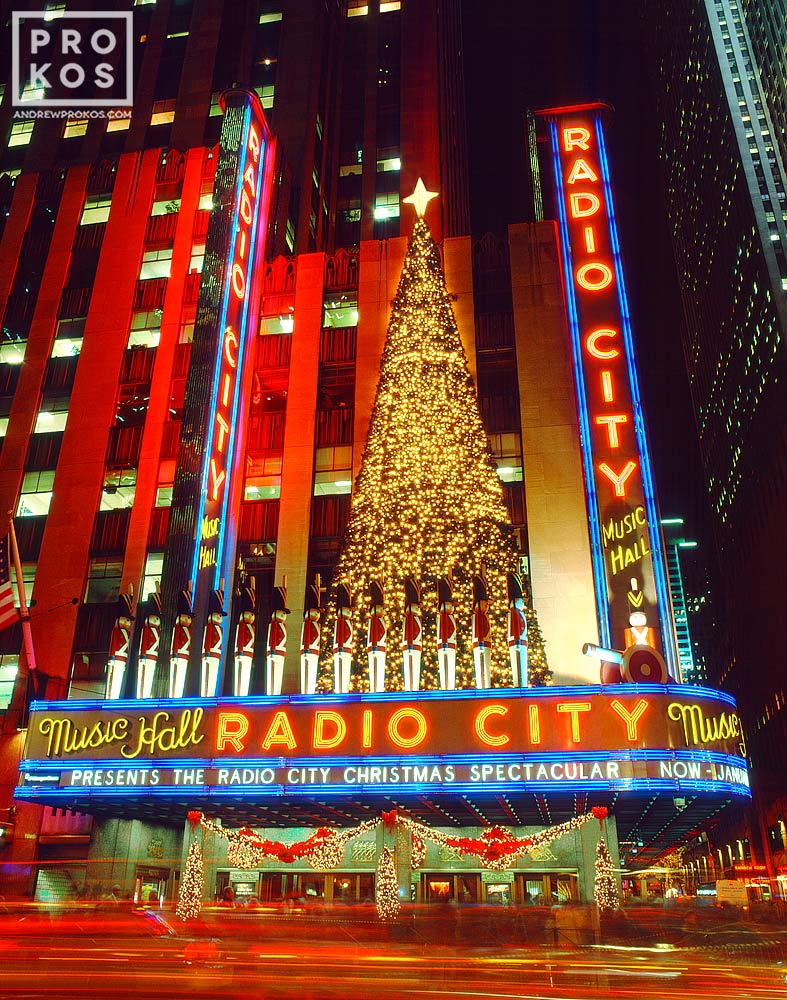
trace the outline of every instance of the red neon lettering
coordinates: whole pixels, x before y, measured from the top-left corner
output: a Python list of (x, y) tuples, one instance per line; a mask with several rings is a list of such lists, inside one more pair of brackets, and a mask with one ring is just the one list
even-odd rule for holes
[(602, 415), (595, 418), (596, 424), (607, 426), (610, 447), (615, 448), (619, 447), (620, 443), (617, 426), (619, 424), (623, 424), (628, 422), (628, 417), (624, 414), (618, 415)]
[(249, 719), (241, 713), (231, 712), (220, 712), (218, 718), (218, 728), (216, 750), (221, 753), (229, 743), (238, 754), (244, 751), (243, 737), (249, 732)]
[(252, 196), (256, 197), (257, 189), (257, 176), (252, 164), (249, 164), (244, 173), (243, 181), (245, 186), (247, 184)]
[(649, 702), (643, 698), (639, 700), (631, 712), (616, 698), (611, 702), (610, 706), (620, 717), (625, 722), (627, 730), (627, 740), (631, 742), (638, 742), (638, 736), (637, 723), (649, 706)]
[(247, 225), (251, 225), (252, 219), (252, 207), (250, 198), (246, 190), (244, 189), (241, 194), (239, 209), (240, 215), (242, 219)]
[(580, 218), (592, 216), (598, 212), (600, 207), (600, 199), (594, 194), (587, 192), (571, 192), (569, 195), (571, 218)]
[(218, 468), (215, 458), (211, 458), (210, 463), (211, 493), (211, 500), (214, 502), (218, 501), (219, 491), (226, 477), (226, 472)]
[[(314, 720), (313, 745), (315, 749), (330, 749), (339, 746), (345, 738), (347, 733), (347, 726), (345, 720), (339, 713), (329, 710), (319, 710), (315, 712)], [(325, 723), (329, 723), (335, 727), (332, 735), (325, 735)]]
[(580, 180), (588, 180), (593, 182), (598, 181), (598, 176), (584, 159), (578, 158), (574, 163), (566, 182), (569, 186)]
[(510, 742), (510, 736), (504, 734), (494, 735), (488, 732), (486, 728), (486, 721), (489, 716), (494, 715), (504, 716), (508, 714), (508, 708), (501, 705), (490, 705), (480, 710), (475, 721), (475, 731), (480, 742), (488, 746), (504, 746)]
[(231, 344), (237, 349), (238, 345), (238, 341), (232, 327), (228, 326), (225, 331), (224, 350), (225, 357), (230, 367), (234, 369), (237, 367), (237, 357), (231, 352)]
[[(391, 741), (397, 746), (404, 749), (416, 747), (423, 742), (427, 734), (427, 723), (423, 714), (415, 709), (404, 708), (393, 713), (388, 722), (388, 735)], [(400, 725), (406, 718), (416, 722), (416, 730), (413, 736), (404, 736), (400, 731)]]
[(229, 406), (231, 391), (231, 384), (232, 382), (230, 373), (226, 372), (223, 377), (221, 401), (225, 408)]
[(571, 715), (571, 728), (572, 742), (580, 744), (581, 740), (579, 721), (579, 713), (583, 713), (591, 711), (591, 704), (588, 702), (571, 702), (569, 703), (559, 703), (557, 706), (558, 713), (567, 713)]
[(242, 230), (240, 234), (239, 247), (238, 252), (238, 256), (241, 260), (245, 260), (246, 255), (247, 235), (246, 230)]
[(247, 146), (252, 155), (254, 162), (258, 162), (261, 150), (260, 139), (259, 135), (256, 129), (252, 126), (250, 128)]
[(583, 127), (569, 127), (563, 129), (564, 145), (564, 150), (569, 153), (576, 147), (586, 151), (589, 149), (589, 140), (591, 136), (590, 131)]
[[(599, 262), (591, 262), (580, 267), (576, 273), (576, 280), (582, 287), (588, 290), (600, 290), (607, 287), (611, 284), (613, 276), (610, 268), (606, 265)], [(598, 274), (598, 278), (592, 279), (588, 276), (593, 273)]]
[(287, 715), (285, 711), (277, 711), (261, 743), (262, 749), (267, 750), (274, 744), (281, 744), (289, 749), (295, 749), (298, 745)]
[(616, 358), (620, 356), (620, 351), (616, 348), (611, 348), (604, 350), (596, 346), (599, 340), (617, 336), (617, 330), (601, 328), (590, 333), (586, 340), (586, 347), (588, 351), (593, 357), (604, 360)]
[(530, 737), (532, 744), (541, 744), (540, 719), (538, 705), (532, 704), (528, 708)]
[(599, 469), (612, 483), (615, 487), (615, 492), (618, 497), (625, 497), (625, 484), (630, 475), (637, 469), (637, 464), (630, 459), (619, 474), (614, 472), (608, 464), (604, 462), (600, 463)]
[(602, 371), (601, 376), (604, 400), (611, 403), (614, 399), (614, 392), (613, 388), (612, 375), (610, 371)]
[(594, 231), (592, 227), (585, 227), (584, 230), (585, 245), (588, 253), (594, 253), (596, 249), (595, 242)]
[(217, 449), (220, 453), (224, 453), (224, 446), (227, 435), (229, 431), (229, 424), (221, 414), (217, 411), (216, 416), (216, 421), (219, 426), (219, 433), (217, 443)]
[(232, 286), (237, 298), (244, 299), (246, 288), (246, 279), (245, 274), (240, 265), (236, 261), (232, 268)]

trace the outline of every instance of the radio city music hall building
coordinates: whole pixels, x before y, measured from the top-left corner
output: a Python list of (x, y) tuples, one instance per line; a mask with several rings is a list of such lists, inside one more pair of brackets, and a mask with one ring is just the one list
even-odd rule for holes
[[(5, 698), (2, 756), (6, 842), (0, 860), (5, 881), (47, 900), (112, 886), (174, 898), (189, 838), (188, 812), (295, 844), (319, 827), (348, 828), (392, 810), (432, 828), (467, 837), (496, 825), (526, 835), (607, 808), (604, 830), (614, 856), (634, 867), (653, 860), (750, 794), (735, 703), (722, 692), (681, 684), (604, 140), (607, 109), (597, 104), (546, 110), (534, 119), (532, 155), (547, 207), (500, 237), (470, 238), (461, 100), (440, 78), (459, 14), (403, 4), (237, 4), (214, 23), (185, 18), (189, 5), (146, 5), (134, 11), (140, 71), (129, 128), (37, 121), (28, 143), (14, 143), (2, 191), (7, 209), (0, 245), (4, 337), (0, 359), (6, 409), (0, 487), (14, 521), (30, 610), (36, 669), (31, 669), (18, 625), (0, 632)], [(509, 623), (518, 599), (535, 608), (551, 675), (549, 685), (528, 684), (493, 648), (490, 673), (406, 674), (408, 633), (393, 608), (423, 606), (423, 658), (441, 634), (426, 612), (446, 599), (431, 576), (347, 596), (365, 624), (343, 654), (338, 628), (345, 600), (332, 581), (364, 477), (383, 451), (372, 446), (389, 352), (420, 282), (446, 312), (456, 343), (443, 365), (466, 364), (479, 417), (516, 571), (502, 587), (456, 586), (456, 622), (470, 663), (479, 664), (476, 614), (484, 602)], [(409, 879), (413, 898), (522, 902), (531, 897), (591, 899), (598, 827), (580, 825), (504, 871), (489, 872), (472, 857), (433, 845)], [(295, 891), (329, 900), (371, 896), (383, 829), (350, 845), (335, 870), (269, 860), (250, 870), (233, 867), (219, 838), (206, 853), (208, 898), (227, 884), (267, 900)], [(380, 600), (388, 640), (373, 681), (365, 629)], [(330, 39), (299, 90), (316, 39)], [(309, 621), (322, 633), (322, 652), (311, 652)], [(211, 38), (216, 62), (197, 57)], [(404, 466), (378, 473), (390, 485)]]

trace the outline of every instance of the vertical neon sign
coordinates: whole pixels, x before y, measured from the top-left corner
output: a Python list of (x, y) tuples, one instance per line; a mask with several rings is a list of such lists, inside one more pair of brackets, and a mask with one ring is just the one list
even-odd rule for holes
[[(182, 426), (162, 584), (164, 608), (170, 611), (179, 592), (191, 584), (194, 611), (193, 630), (200, 637), (205, 625), (210, 592), (224, 587), (230, 602), (236, 558), (236, 525), (242, 482), (236, 471), (241, 467), (245, 410), (251, 378), (243, 365), (256, 332), (256, 272), (264, 241), (273, 176), (273, 143), (257, 94), (240, 88), (223, 93), (224, 112), (213, 193), (214, 204), (206, 238), (206, 249), (183, 412)], [(200, 640), (192, 644), (191, 677), (199, 660)], [(224, 619), (226, 631), (230, 615)]]
[(659, 532), (649, 456), (634, 362), (633, 345), (600, 111), (601, 104), (541, 111), (548, 121), (553, 164), (578, 402), (601, 643), (621, 649), (636, 642), (648, 642), (663, 652), (673, 673), (675, 668), (666, 573)]

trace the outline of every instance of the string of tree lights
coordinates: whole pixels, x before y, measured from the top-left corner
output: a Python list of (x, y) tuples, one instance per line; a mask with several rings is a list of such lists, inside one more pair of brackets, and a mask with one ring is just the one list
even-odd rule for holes
[[(416, 219), (391, 313), (366, 448), (353, 493), (345, 539), (334, 576), (327, 621), (335, 622), (340, 584), (351, 594), (354, 654), (351, 689), (368, 689), (365, 648), (372, 582), (379, 582), (384, 596), (384, 617), (387, 628), (387, 688), (402, 689), (404, 670), (402, 639), (406, 608), (405, 577), (420, 584), (421, 648), (420, 688), (434, 689), (440, 686), (437, 656), (438, 580), (452, 577), (456, 635), (456, 687), (469, 687), (475, 684), (472, 645), (473, 577), (484, 577), (488, 588), (492, 686), (512, 685), (507, 646), (507, 574), (517, 571), (519, 554), (479, 410), (476, 392), (447, 291), (439, 251), (422, 217)], [(551, 676), (535, 611), (528, 607), (528, 682), (537, 686), (549, 683)], [(320, 688), (327, 691), (334, 686), (331, 628), (323, 629)]]

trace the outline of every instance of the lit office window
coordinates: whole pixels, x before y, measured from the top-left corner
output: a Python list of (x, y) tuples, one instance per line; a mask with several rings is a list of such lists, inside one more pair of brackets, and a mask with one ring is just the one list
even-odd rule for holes
[(21, 364), (24, 360), (27, 345), (27, 341), (16, 341), (14, 342), (6, 342), (0, 345), (0, 363), (11, 364)]
[(388, 193), (378, 194), (375, 199), (374, 216), (375, 220), (382, 220), (399, 217), (400, 213), (399, 196), (399, 192), (390, 192)]
[(13, 122), (7, 143), (8, 147), (27, 145), (31, 142), (35, 120)]
[(122, 560), (115, 558), (96, 558), (90, 560), (84, 600), (87, 603), (107, 603), (119, 599), (122, 571)]
[(143, 255), (139, 278), (142, 279), (169, 277), (171, 272), (171, 267), (173, 251), (171, 247), (162, 249), (146, 251)]
[(151, 115), (150, 126), (156, 126), (173, 122), (175, 117), (176, 101), (173, 99), (154, 102)]
[(70, 396), (51, 396), (43, 399), (36, 417), (33, 433), (49, 433), (63, 431), (66, 425), (70, 400)]
[(163, 570), (164, 555), (163, 552), (150, 552), (147, 556), (142, 583), (142, 587), (139, 600), (144, 601), (157, 590), (156, 585), (160, 583)]
[(82, 349), (84, 329), (86, 321), (86, 317), (61, 319), (57, 325), (51, 353), (51, 357), (67, 357), (79, 355)]
[(88, 124), (87, 119), (69, 119), (66, 123), (64, 131), (64, 138), (68, 138), (86, 135)]
[(21, 517), (46, 515), (50, 509), (55, 470), (45, 470), (36, 472), (29, 472), (24, 475), (17, 507), (15, 514)]
[(132, 313), (131, 325), (127, 347), (157, 347), (159, 343), (162, 312), (161, 308), (152, 310), (138, 310)]
[(129, 508), (133, 506), (137, 476), (137, 470), (133, 468), (118, 470), (108, 470), (105, 474), (100, 505), (100, 510), (104, 511), (122, 508)]
[(88, 194), (86, 197), (82, 215), (80, 221), (80, 225), (89, 225), (107, 222), (109, 217), (111, 204), (111, 195), (107, 194)]
[(131, 118), (127, 117), (128, 118), (118, 118), (108, 119), (106, 132), (112, 132), (128, 130), (130, 128)]
[(19, 654), (2, 654), (0, 657), (0, 711), (7, 710), (11, 703), (15, 684), (18, 672)]

